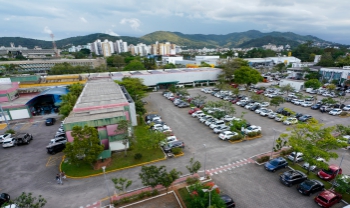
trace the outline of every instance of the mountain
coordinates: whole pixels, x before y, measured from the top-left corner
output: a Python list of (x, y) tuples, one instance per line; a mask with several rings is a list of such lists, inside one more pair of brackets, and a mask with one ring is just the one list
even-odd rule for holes
[[(304, 36), (289, 32), (275, 32), (265, 33), (255, 30), (248, 30), (250, 31), (231, 33), (224, 35), (219, 35), (211, 34), (207, 35), (199, 34), (185, 34), (178, 32), (159, 31), (148, 34), (139, 38), (126, 36), (113, 36), (101, 33), (97, 33), (84, 36), (80, 36), (57, 40), (56, 44), (58, 48), (66, 48), (72, 45), (83, 45), (94, 42), (97, 39), (103, 40), (107, 39), (114, 42), (115, 41), (121, 39), (129, 44), (135, 44), (140, 43), (151, 44), (157, 41), (162, 42), (170, 42), (180, 46), (185, 46), (188, 48), (201, 48), (205, 47), (209, 48), (226, 47), (230, 48), (235, 47), (260, 47), (269, 43), (279, 45), (284, 45), (288, 44), (294, 47), (303, 42), (311, 40), (311, 41), (326, 44), (332, 44), (329, 42), (310, 35)], [(16, 46), (19, 45), (30, 48), (34, 48), (34, 46), (39, 46), (43, 48), (52, 48), (52, 41), (46, 41), (27, 38), (15, 37), (0, 37), (0, 46), (9, 46), (12, 41)]]

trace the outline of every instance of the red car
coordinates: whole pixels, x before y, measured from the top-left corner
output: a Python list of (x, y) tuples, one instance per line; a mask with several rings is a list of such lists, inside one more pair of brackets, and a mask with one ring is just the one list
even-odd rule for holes
[(335, 165), (331, 165), (327, 168), (329, 169), (323, 169), (319, 171), (317, 175), (318, 175), (318, 177), (327, 181), (331, 180), (335, 178), (337, 174), (342, 174), (342, 169)]
[(261, 94), (264, 93), (264, 90), (259, 90), (255, 93), (257, 94)]
[(187, 112), (190, 114), (191, 114), (199, 110), (202, 110), (199, 108), (192, 108)]
[(326, 190), (322, 192), (317, 196), (314, 199), (315, 202), (322, 207), (328, 208), (334, 205), (335, 204), (340, 202), (343, 196), (331, 190)]
[(235, 99), (230, 102), (233, 104), (234, 104), (238, 102), (239, 101), (241, 100), (238, 98)]

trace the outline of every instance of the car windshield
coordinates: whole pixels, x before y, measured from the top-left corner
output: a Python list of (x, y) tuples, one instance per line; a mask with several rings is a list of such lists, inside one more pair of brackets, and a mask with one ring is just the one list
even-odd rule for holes
[(316, 197), (322, 201), (327, 203), (328, 201), (328, 200), (321, 196)]
[(277, 160), (273, 160), (269, 162), (271, 163), (270, 164), (274, 166), (277, 166), (279, 162)]
[(335, 172), (333, 170), (329, 169), (323, 169), (321, 170), (327, 174), (331, 175)]
[(315, 184), (311, 181), (306, 181), (304, 182), (300, 185), (303, 189), (307, 190), (310, 190), (312, 185)]

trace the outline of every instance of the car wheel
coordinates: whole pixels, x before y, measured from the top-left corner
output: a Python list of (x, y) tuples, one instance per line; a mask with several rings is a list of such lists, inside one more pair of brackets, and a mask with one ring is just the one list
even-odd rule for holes
[(288, 187), (291, 187), (293, 185), (290, 183), (289, 182)]
[(276, 172), (276, 169), (275, 169), (273, 170), (272, 171), (272, 172)]
[(53, 155), (57, 154), (53, 151), (50, 153)]
[(287, 165), (285, 165), (284, 168), (287, 168)]

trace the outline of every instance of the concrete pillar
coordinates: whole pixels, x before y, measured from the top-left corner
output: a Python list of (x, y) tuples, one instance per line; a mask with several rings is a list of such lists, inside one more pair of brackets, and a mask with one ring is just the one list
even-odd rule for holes
[(193, 87), (195, 87), (195, 82), (193, 82)]
[(209, 81), (207, 81), (207, 86), (209, 86)]

